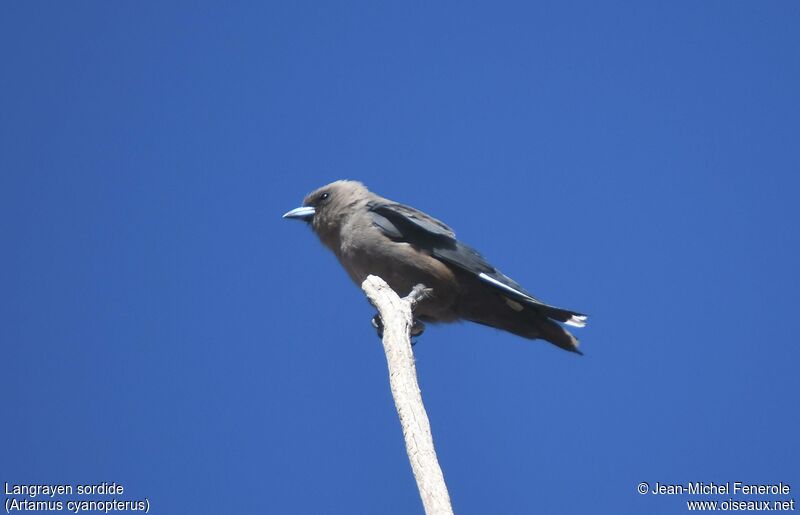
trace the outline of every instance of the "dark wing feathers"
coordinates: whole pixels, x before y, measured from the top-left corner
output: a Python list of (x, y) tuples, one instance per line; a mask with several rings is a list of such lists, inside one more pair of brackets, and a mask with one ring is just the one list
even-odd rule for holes
[[(407, 236), (421, 232), (426, 233), (430, 236), (435, 237), (442, 237), (448, 239), (455, 240), (455, 234), (452, 229), (442, 222), (414, 208), (397, 203), (383, 203), (371, 202), (368, 206), (372, 213), (379, 215), (395, 226), (395, 230)], [(375, 224), (382, 228), (381, 224)]]
[(543, 312), (546, 316), (562, 322), (569, 322), (574, 315), (581, 316), (581, 314), (548, 305), (535, 298), (520, 285), (494, 268), (485, 258), (472, 248), (456, 240), (454, 231), (442, 222), (414, 208), (397, 203), (385, 202), (371, 202), (368, 206), (374, 224), (388, 237), (396, 241), (404, 241), (427, 250), (436, 258), (476, 276), (485, 283), (510, 298), (530, 305)]
[(373, 225), (377, 226), (386, 236), (395, 241), (400, 241), (404, 239), (403, 234), (400, 229), (387, 218), (375, 211), (371, 211), (370, 213)]

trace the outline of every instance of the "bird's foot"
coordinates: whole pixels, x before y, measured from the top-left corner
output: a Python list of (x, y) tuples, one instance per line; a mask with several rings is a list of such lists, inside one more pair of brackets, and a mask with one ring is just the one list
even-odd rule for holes
[(412, 326), (410, 332), (410, 336), (415, 337), (421, 336), (425, 330), (425, 324), (418, 319), (415, 318)]
[(378, 337), (382, 339), (384, 327), (380, 314), (376, 314), (372, 319), (371, 322), (373, 326), (376, 330)]
[(424, 333), (425, 329), (425, 324), (419, 320), (415, 318), (412, 326), (410, 330), (411, 344), (412, 347), (416, 345), (417, 341), (416, 338), (420, 336)]
[[(411, 291), (407, 296), (405, 300), (408, 302), (413, 313), (419, 303), (433, 295), (433, 290), (421, 283), (414, 286)], [(425, 324), (417, 318), (413, 318), (413, 324), (410, 330), (411, 346), (415, 346), (417, 342), (416, 338), (422, 335), (425, 330)]]
[[(420, 302), (432, 296), (433, 290), (427, 287), (423, 284), (417, 284), (407, 296), (405, 299), (410, 305), (412, 313)], [(415, 338), (421, 336), (425, 330), (425, 324), (415, 317), (410, 332), (410, 337)], [(383, 339), (384, 326), (379, 313), (372, 318), (371, 322), (379, 338)], [(416, 341), (412, 340), (412, 346), (416, 344)]]
[[(415, 318), (412, 326), (410, 332), (410, 337), (415, 338), (420, 336), (424, 333), (425, 329), (425, 324), (419, 320)], [(379, 314), (376, 314), (371, 320), (371, 324), (375, 329), (378, 337), (382, 339), (384, 330), (383, 322)], [(412, 346), (416, 344), (416, 341), (412, 340)]]
[(430, 297), (433, 293), (433, 289), (425, 286), (425, 285), (421, 283), (416, 285), (415, 285), (405, 299), (409, 302), (412, 312), (420, 302)]

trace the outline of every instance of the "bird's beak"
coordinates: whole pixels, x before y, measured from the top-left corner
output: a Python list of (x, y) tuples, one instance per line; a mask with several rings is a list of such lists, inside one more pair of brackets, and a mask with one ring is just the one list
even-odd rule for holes
[(291, 219), (297, 219), (308, 222), (314, 217), (315, 213), (315, 208), (310, 206), (302, 206), (294, 209), (284, 214), (282, 218)]

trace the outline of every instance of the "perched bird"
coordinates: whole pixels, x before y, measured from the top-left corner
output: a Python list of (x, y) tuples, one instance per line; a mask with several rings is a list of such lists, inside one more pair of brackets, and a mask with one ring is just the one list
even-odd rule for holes
[(361, 182), (341, 180), (322, 187), (307, 195), (302, 206), (283, 214), (284, 218), (307, 221), (325, 246), (332, 250), (353, 281), (360, 286), (369, 274), (381, 276), (399, 296), (406, 296), (420, 282), (433, 290), (432, 295), (419, 303), (414, 310), (415, 317), (424, 322), (453, 322), (462, 319), (501, 329), (529, 339), (544, 339), (566, 350), (578, 353), (578, 340), (558, 322), (577, 327), (584, 327), (587, 318), (584, 314), (548, 305), (534, 297), (513, 280), (496, 269), (475, 250), (457, 240), (454, 231), (442, 222), (416, 209), (381, 197), (371, 192)]

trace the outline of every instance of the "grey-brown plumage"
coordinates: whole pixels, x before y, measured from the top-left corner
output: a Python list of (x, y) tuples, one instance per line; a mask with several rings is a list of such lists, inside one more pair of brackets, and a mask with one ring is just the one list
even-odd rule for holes
[(586, 315), (548, 305), (535, 298), (514, 281), (497, 270), (476, 251), (457, 240), (452, 229), (440, 221), (418, 210), (381, 197), (369, 191), (361, 183), (353, 181), (336, 181), (311, 193), (304, 199), (303, 206), (286, 213), (283, 217), (307, 220), (325, 246), (332, 250), (353, 281), (359, 286), (369, 274), (380, 276), (401, 296), (408, 294), (415, 285), (421, 283), (433, 290), (433, 295), (416, 306), (415, 316), (426, 322), (451, 322), (463, 319), (505, 330), (530, 339), (543, 339), (569, 351), (580, 353), (577, 339), (556, 321), (582, 328), (585, 324)]

